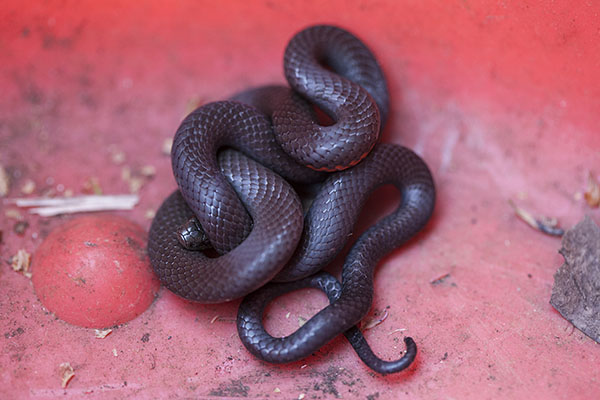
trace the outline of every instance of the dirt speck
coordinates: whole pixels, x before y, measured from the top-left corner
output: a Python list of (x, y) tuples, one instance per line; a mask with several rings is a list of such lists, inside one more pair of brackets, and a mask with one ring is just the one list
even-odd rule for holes
[(311, 373), (311, 377), (318, 378), (318, 381), (314, 383), (310, 389), (334, 396), (340, 398), (344, 397), (340, 391), (339, 384), (344, 385), (350, 388), (354, 387), (360, 380), (359, 378), (355, 378), (351, 371), (344, 368), (334, 366), (330, 366), (326, 371), (317, 371)]
[(244, 385), (241, 380), (232, 380), (228, 383), (221, 383), (218, 388), (210, 391), (209, 395), (217, 397), (248, 397), (249, 386)]
[(13, 229), (13, 230), (17, 235), (22, 236), (26, 233), (25, 232), (29, 226), (29, 223), (25, 221), (18, 221), (14, 224)]
[(5, 338), (8, 339), (18, 336), (24, 333), (26, 331), (21, 327), (9, 332), (6, 332), (4, 335)]
[(147, 248), (141, 243), (135, 239), (131, 237), (127, 236), (126, 238), (126, 242), (129, 247), (136, 253), (140, 260), (146, 260), (148, 256), (147, 255)]

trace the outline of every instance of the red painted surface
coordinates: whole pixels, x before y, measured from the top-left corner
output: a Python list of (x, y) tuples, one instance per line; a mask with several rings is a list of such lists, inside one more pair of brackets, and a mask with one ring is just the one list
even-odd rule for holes
[[(285, 45), (294, 32), (311, 23), (332, 22), (346, 27), (365, 40), (377, 54), (390, 82), (393, 113), (383, 139), (412, 147), (430, 163), (438, 186), (439, 200), (433, 221), (422, 235), (381, 262), (376, 275), (374, 311), (388, 307), (389, 318), (366, 334), (378, 354), (391, 359), (399, 355), (404, 334), (415, 337), (420, 351), (415, 365), (404, 373), (383, 378), (369, 373), (341, 337), (302, 362), (275, 367), (253, 359), (239, 342), (234, 325), (237, 303), (205, 306), (188, 303), (163, 290), (149, 310), (104, 339), (96, 339), (91, 330), (70, 326), (44, 311), (28, 279), (3, 265), (0, 275), (1, 398), (153, 398), (182, 397), (319, 398), (471, 398), (598, 398), (600, 394), (600, 346), (570, 326), (549, 304), (553, 273), (563, 260), (557, 252), (561, 241), (533, 230), (514, 217), (508, 198), (538, 214), (555, 216), (568, 228), (588, 213), (599, 222), (600, 214), (580, 200), (589, 169), (600, 174), (600, 75), (599, 5), (593, 1), (540, 3), (483, 1), (296, 1), (263, 1), (199, 1), (130, 3), (121, 1), (40, 3), (4, 2), (0, 9), (0, 160), (14, 178), (9, 197), (17, 197), (27, 178), (36, 182), (36, 194), (65, 187), (79, 193), (88, 179), (95, 175), (106, 193), (126, 193), (130, 187), (121, 177), (124, 164), (134, 169), (149, 164), (157, 168), (156, 176), (140, 190), (140, 205), (126, 216), (148, 228), (147, 210), (156, 208), (174, 187), (168, 157), (161, 155), (162, 142), (173, 134), (189, 103), (222, 99), (249, 86), (283, 81), (281, 59)], [(287, 333), (326, 303), (316, 291), (287, 296), (272, 306), (266, 323), (273, 333)], [(14, 218), (1, 218), (3, 260), (22, 247), (33, 253), (51, 229), (70, 217), (43, 219), (22, 213), (29, 226), (23, 237), (13, 233)], [(392, 203), (393, 192), (382, 190), (365, 213), (364, 225)], [(66, 389), (61, 389), (58, 369), (61, 362), (70, 362), (76, 374)], [(115, 150), (127, 156), (121, 164), (113, 162)], [(430, 283), (445, 274), (450, 274), (440, 285)]]
[(32, 281), (36, 295), (44, 306), (62, 320), (78, 326), (101, 329), (108, 328), (128, 322), (143, 313), (154, 300), (160, 285), (151, 268), (146, 250), (147, 236), (144, 230), (138, 225), (124, 218), (106, 215), (75, 218), (53, 230), (36, 250), (32, 266)]

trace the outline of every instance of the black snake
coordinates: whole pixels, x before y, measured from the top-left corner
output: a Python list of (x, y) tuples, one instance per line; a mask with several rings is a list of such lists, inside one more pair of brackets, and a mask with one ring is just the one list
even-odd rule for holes
[[(167, 198), (156, 214), (150, 230), (148, 249), (153, 268), (165, 286), (186, 299), (206, 303), (223, 302), (245, 296), (238, 313), (238, 333), (247, 349), (261, 359), (276, 363), (293, 361), (308, 356), (340, 333), (344, 333), (365, 363), (380, 373), (397, 372), (407, 367), (416, 356), (416, 344), (406, 337), (407, 352), (400, 360), (387, 362), (375, 357), (356, 326), (369, 310), (373, 296), (373, 270), (382, 257), (414, 236), (429, 221), (435, 202), (435, 190), (431, 173), (421, 158), (404, 146), (376, 143), (389, 111), (388, 91), (383, 74), (373, 54), (360, 40), (345, 30), (331, 26), (312, 26), (296, 34), (287, 46), (284, 57), (284, 71), (290, 87), (265, 87), (242, 93), (231, 100), (206, 104), (188, 115), (177, 130), (172, 150), (172, 167), (179, 189)], [(262, 327), (262, 314), (269, 301), (282, 294), (303, 287), (316, 287), (326, 292), (331, 303), (285, 339), (271, 337)], [(352, 230), (361, 208), (372, 191), (385, 184), (396, 185), (402, 196), (397, 209), (370, 228), (355, 242), (343, 265), (341, 285), (333, 276), (319, 271), (340, 252)], [(321, 182), (305, 218), (300, 200), (292, 185)], [(219, 257), (205, 255), (198, 250), (209, 245)], [(320, 110), (331, 120), (324, 124), (316, 109)]]

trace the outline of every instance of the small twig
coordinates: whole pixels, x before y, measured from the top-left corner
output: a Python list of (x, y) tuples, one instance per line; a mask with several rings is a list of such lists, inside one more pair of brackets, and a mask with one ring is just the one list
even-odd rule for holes
[(438, 285), (442, 283), (448, 278), (450, 277), (450, 273), (446, 273), (430, 281), (430, 284), (434, 285)]
[(7, 199), (4, 203), (13, 204), (24, 208), (35, 207), (29, 209), (29, 213), (45, 216), (54, 216), (62, 214), (68, 214), (80, 212), (84, 212), (114, 210), (131, 210), (139, 202), (139, 196), (135, 195), (91, 195), (87, 196), (83, 196), (59, 198), (27, 198)]
[(535, 229), (547, 234), (554, 236), (562, 236), (564, 233), (564, 229), (558, 227), (558, 221), (554, 218), (550, 218), (544, 217), (540, 219), (535, 218), (532, 214), (525, 210), (519, 207), (511, 200), (509, 200), (509, 204), (513, 209), (516, 215), (522, 220)]
[(210, 324), (213, 324), (218, 321), (219, 322), (235, 322), (238, 320), (235, 318), (231, 318), (223, 317), (219, 315), (216, 315), (211, 319)]

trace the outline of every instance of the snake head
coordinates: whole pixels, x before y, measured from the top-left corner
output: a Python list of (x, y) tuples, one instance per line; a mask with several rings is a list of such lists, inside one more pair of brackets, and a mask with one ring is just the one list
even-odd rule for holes
[(213, 248), (205, 232), (196, 217), (192, 217), (177, 229), (176, 233), (178, 241), (182, 246), (188, 250), (197, 251), (203, 251)]

